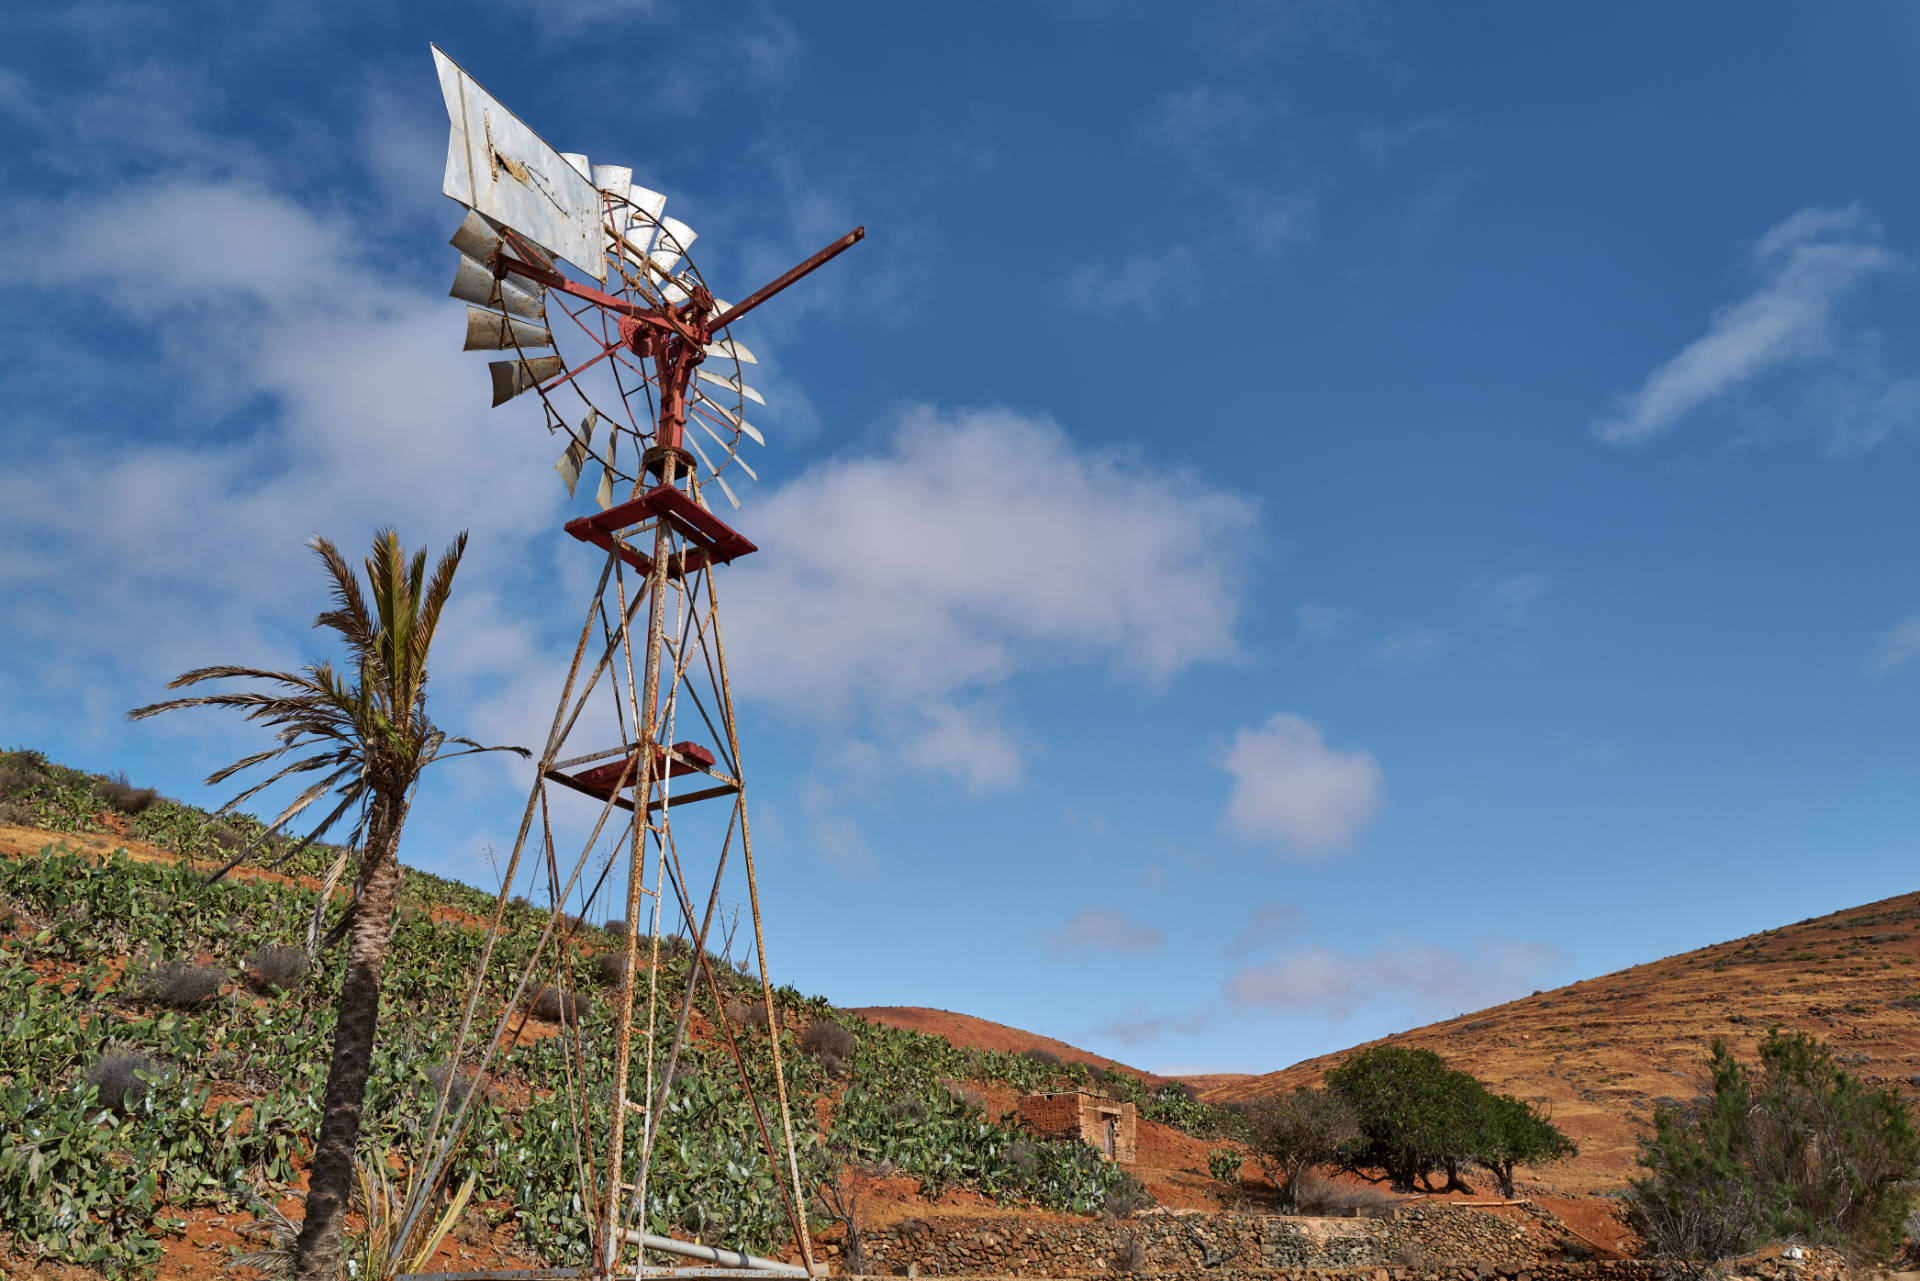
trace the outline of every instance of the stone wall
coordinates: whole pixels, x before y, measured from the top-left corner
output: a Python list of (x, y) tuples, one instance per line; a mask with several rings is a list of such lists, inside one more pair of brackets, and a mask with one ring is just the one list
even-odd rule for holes
[[(1241, 1214), (1151, 1213), (1127, 1220), (1045, 1220), (1004, 1216), (925, 1222), (909, 1220), (863, 1236), (869, 1275), (1073, 1277), (1128, 1271), (1140, 1278), (1246, 1277), (1296, 1281), (1658, 1281), (1657, 1266), (1636, 1260), (1578, 1262), (1568, 1254), (1569, 1239), (1556, 1218), (1534, 1211), (1523, 1222), (1487, 1213), (1435, 1204), (1387, 1219), (1329, 1219)], [(1741, 1275), (1786, 1281), (1837, 1281), (1848, 1274), (1836, 1257), (1818, 1251), (1802, 1262), (1767, 1258), (1736, 1270)], [(834, 1244), (824, 1242), (837, 1274), (842, 1269)]]
[(1021, 1124), (1037, 1135), (1058, 1139), (1077, 1139), (1105, 1152), (1105, 1124), (1110, 1116), (1115, 1125), (1113, 1160), (1131, 1164), (1136, 1158), (1137, 1112), (1135, 1105), (1079, 1090), (1022, 1096), (1016, 1104), (1016, 1113)]

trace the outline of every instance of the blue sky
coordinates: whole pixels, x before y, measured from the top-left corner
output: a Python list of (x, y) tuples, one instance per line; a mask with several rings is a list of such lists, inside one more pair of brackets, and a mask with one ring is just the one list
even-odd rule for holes
[[(492, 409), (448, 286), (457, 209), (437, 193), (447, 126), (426, 46), (434, 39), (559, 148), (634, 167), (702, 237), (693, 255), (720, 294), (733, 297), (859, 222), (870, 239), (742, 327), (762, 361), (768, 447), (737, 522), (764, 550), (725, 573), (775, 977), (846, 1003), (939, 1005), (1050, 1033), (1146, 1067), (1256, 1071), (1512, 996), (1911, 888), (1920, 713), (1920, 574), (1910, 553), (1920, 394), (1920, 191), (1910, 153), (1917, 24), (1909, 6), (1148, 5), (746, 6), (595, 0), (555, 5), (75, 5), (12, 18), (0, 74), (0, 254), (16, 301), (0, 372), (0, 737), (207, 803), (199, 778), (259, 740), (212, 715), (123, 723), (177, 671), (218, 660), (292, 666), (314, 655), (321, 582), (302, 540), (320, 531), (353, 551), (385, 520), (417, 546), (473, 531), (435, 675), (438, 719), (492, 740), (538, 741), (592, 574), (534, 409)], [(480, 882), (514, 834), (526, 773), (483, 760), (451, 764), (426, 786), (405, 841), (409, 861)]]

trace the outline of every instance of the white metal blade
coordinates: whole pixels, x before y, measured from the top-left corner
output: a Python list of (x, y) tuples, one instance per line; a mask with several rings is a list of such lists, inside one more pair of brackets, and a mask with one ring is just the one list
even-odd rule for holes
[(575, 167), (494, 98), (436, 46), (433, 55), (450, 122), (448, 154), (443, 183), (443, 194), (515, 230), (600, 281), (606, 277), (601, 220), (602, 201), (588, 174)]
[(722, 448), (726, 451), (729, 458), (738, 465), (756, 482), (759, 478), (749, 464), (739, 455), (735, 443), (724, 438), (702, 419), (695, 418), (694, 421)]
[(559, 356), (549, 356), (526, 360), (491, 361), (489, 367), (492, 378), (494, 395), (493, 406), (498, 406), (562, 371), (564, 364)]
[(758, 444), (764, 446), (765, 442), (760, 432), (752, 425), (746, 422), (740, 415), (715, 401), (704, 393), (696, 389), (691, 394), (700, 403), (706, 406), (742, 431)]
[(737, 510), (740, 505), (737, 497), (722, 476), (715, 474), (709, 477), (719, 485), (733, 508)]
[(736, 340), (730, 339), (723, 339), (707, 345), (704, 349), (706, 354), (731, 357), (745, 364), (758, 364), (757, 360), (750, 350)]
[(587, 156), (581, 153), (560, 153), (561, 158), (565, 161), (580, 175), (592, 183), (592, 168), (589, 163)]
[(661, 218), (658, 246), (651, 255), (651, 261), (663, 272), (671, 272), (676, 263), (697, 238), (698, 233), (674, 217)]
[(696, 438), (690, 434), (685, 434), (682, 438), (685, 444), (689, 446), (698, 459), (700, 464), (706, 471), (710, 475), (714, 474), (717, 470), (699, 445)]
[(597, 420), (597, 411), (589, 407), (588, 415), (582, 424), (580, 436), (570, 438), (569, 445), (555, 465), (565, 484), (570, 498), (575, 496), (578, 481), (585, 462), (588, 457)]
[(764, 406), (766, 402), (758, 391), (732, 378), (712, 373), (703, 368), (697, 368), (696, 373), (700, 379), (726, 387), (744, 397)]
[(594, 185), (603, 192), (624, 201), (631, 186), (632, 172), (630, 167), (611, 165), (597, 165), (592, 167), (591, 178)]
[(540, 348), (553, 346), (551, 334), (545, 327), (477, 307), (469, 306), (467, 332), (463, 350), (505, 350), (519, 348)]
[(612, 470), (608, 468), (603, 470), (601, 478), (595, 494), (595, 502), (603, 512), (612, 506), (613, 480)]
[(545, 320), (544, 298), (540, 295), (526, 292), (505, 280), (496, 280), (490, 268), (462, 253), (450, 296), (467, 302), (500, 309), (536, 321)]

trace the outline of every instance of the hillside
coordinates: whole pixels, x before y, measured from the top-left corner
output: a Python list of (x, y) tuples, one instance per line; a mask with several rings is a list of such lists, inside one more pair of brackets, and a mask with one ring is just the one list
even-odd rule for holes
[[(1551, 1108), (1555, 1123), (1581, 1145), (1577, 1160), (1532, 1173), (1533, 1183), (1575, 1194), (1615, 1188), (1634, 1172), (1635, 1135), (1649, 1128), (1655, 1100), (1690, 1098), (1715, 1036), (1747, 1056), (1772, 1024), (1831, 1041), (1843, 1062), (1868, 1082), (1895, 1084), (1912, 1097), (1920, 1087), (1920, 894), (1907, 894), (1714, 945), (1384, 1038), (1383, 1042), (1430, 1049), (1502, 1090)], [(1351, 1050), (1318, 1057), (1275, 1072), (1209, 1088), (1208, 1101), (1231, 1102), (1316, 1083)]]
[[(870, 1021), (890, 1026), (936, 1035), (959, 1047), (1017, 1053), (1040, 1051), (1053, 1054), (1064, 1062), (1081, 1062), (1098, 1071), (1119, 1071), (1138, 1077), (1151, 1088), (1175, 1079), (1141, 1069), (1075, 1046), (1061, 1040), (965, 1014), (925, 1007), (905, 1006), (855, 1007), (847, 1011)], [(1253, 1074), (1219, 1073), (1178, 1078), (1206, 1092), (1256, 1079)]]
[[(225, 1263), (262, 1202), (297, 1215), (327, 1059), (342, 952), (332, 948), (286, 983), (262, 978), (260, 957), (303, 936), (319, 890), (305, 855), (278, 872), (247, 866), (216, 886), (205, 880), (217, 859), (259, 829), (245, 816), (221, 821), (118, 780), (73, 772), (28, 751), (0, 752), (0, 1111), (0, 1163), (0, 1275), (83, 1276), (69, 1262), (156, 1269), (160, 1278), (211, 1275)], [(1127, 1170), (1102, 1160), (1086, 1143), (1030, 1135), (1005, 1115), (1020, 1094), (1094, 1085), (1087, 1066), (958, 1047), (939, 1037), (865, 1021), (785, 987), (776, 995), (794, 1111), (815, 1121), (799, 1160), (810, 1188), (843, 1174), (858, 1191), (867, 1224), (991, 1214), (1062, 1224), (1154, 1203), (1215, 1210), (1234, 1193), (1204, 1173), (1208, 1141), (1143, 1122), (1140, 1163)], [(474, 1196), (435, 1258), (450, 1266), (575, 1265), (585, 1244), (565, 1209), (579, 1168), (571, 1153), (569, 1106), (557, 1084), (582, 1071), (589, 1091), (611, 1082), (609, 933), (576, 923), (557, 966), (583, 1003), (575, 1039), (535, 1000), (516, 1007), (511, 972), (492, 971), (480, 1004), (482, 1026), (511, 1015), (516, 1027), (487, 1079), (458, 1175), (472, 1175)], [(716, 957), (718, 986), (696, 1010), (675, 1078), (680, 1141), (654, 1165), (649, 1191), (654, 1219), (678, 1234), (764, 1252), (789, 1251), (774, 1173), (752, 1142), (743, 1069), (768, 1096), (767, 1018), (754, 1018), (759, 982)], [(451, 1054), (449, 1012), (475, 964), (491, 899), (472, 888), (410, 870), (392, 943), (363, 1141), (401, 1160)], [(516, 906), (506, 917), (499, 954), (532, 957), (547, 914)], [(661, 949), (659, 984), (670, 992), (686, 987), (698, 953), (682, 938)], [(820, 1219), (816, 1234), (831, 1259), (838, 1229)], [(1184, 1117), (1209, 1110), (1180, 1097), (1170, 1105)], [(734, 1061), (721, 1027), (745, 1049), (746, 1068)], [(810, 1035), (820, 1023), (839, 1025), (838, 1040)]]

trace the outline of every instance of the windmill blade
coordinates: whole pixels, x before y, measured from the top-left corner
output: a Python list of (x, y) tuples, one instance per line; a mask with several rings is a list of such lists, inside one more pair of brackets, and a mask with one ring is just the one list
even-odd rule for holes
[(715, 401), (704, 393), (695, 390), (691, 393), (694, 400), (725, 419), (757, 443), (764, 446), (765, 442), (760, 432), (752, 425), (748, 423), (738, 414)]
[(677, 262), (697, 238), (698, 233), (675, 218), (665, 217), (660, 220), (660, 233), (656, 248), (650, 256), (650, 261), (663, 273), (670, 273)]
[[(693, 419), (727, 454), (731, 461), (740, 466), (749, 476), (757, 482), (759, 478), (750, 465), (739, 455), (735, 443), (724, 438), (702, 419), (697, 418)], [(691, 443), (693, 438), (689, 436), (685, 438)]]
[[(685, 434), (682, 438), (684, 443), (691, 449), (698, 459), (701, 467), (710, 475), (716, 474), (718, 470), (700, 447), (695, 437), (690, 434)], [(709, 435), (713, 434), (709, 429)]]
[(712, 373), (701, 367), (695, 371), (700, 379), (726, 387), (746, 398), (764, 406), (766, 402), (758, 391), (732, 378)]
[(628, 222), (629, 209), (625, 201), (626, 195), (631, 186), (632, 171), (630, 167), (611, 165), (595, 165), (592, 170), (592, 181), (605, 195), (612, 198), (609, 209), (603, 214), (603, 218), (610, 218), (612, 229), (607, 234), (609, 243), (617, 246)]
[[(733, 358), (744, 364), (758, 364), (757, 359), (750, 350), (736, 340), (730, 339), (715, 340), (703, 349), (708, 356), (724, 356)], [(723, 306), (716, 302), (716, 307)]]
[(574, 166), (435, 46), (432, 51), (451, 124), (443, 194), (509, 228), (602, 282), (606, 273), (601, 226), (602, 200), (588, 173)]
[(489, 364), (493, 387), (494, 398), (492, 404), (496, 407), (561, 372), (565, 366), (560, 356), (548, 356), (525, 360), (496, 361)]
[(523, 257), (534, 266), (550, 271), (553, 267), (553, 259), (523, 236), (518, 238), (519, 243), (510, 247), (504, 240), (501, 227), (492, 220), (470, 210), (449, 243), (466, 255), (491, 268), (497, 264), (502, 254), (512, 248), (517, 257)]
[(462, 253), (450, 296), (463, 301), (500, 309), (536, 321), (544, 321), (546, 314), (543, 295), (527, 293), (503, 279), (495, 279), (490, 268)]
[(602, 511), (608, 510), (612, 506), (613, 484), (613, 471), (609, 468), (603, 468), (602, 475), (596, 490), (595, 502)]
[(661, 292), (664, 299), (669, 303), (676, 306), (686, 301), (691, 295), (690, 289), (682, 277), (669, 277), (662, 285)]
[(589, 163), (587, 156), (581, 153), (560, 153), (560, 158), (566, 162), (581, 176), (592, 182), (592, 168)]
[(591, 179), (596, 188), (624, 202), (631, 186), (632, 172), (631, 167), (612, 165), (594, 165), (591, 170)]
[(738, 511), (740, 504), (738, 498), (722, 476), (713, 473), (709, 478), (719, 484), (723, 492), (734, 509)]
[(627, 218), (622, 237), (622, 248), (636, 265), (645, 265), (652, 249), (666, 200), (664, 195), (642, 187), (629, 186), (626, 196), (627, 206)]
[(469, 306), (467, 332), (464, 350), (500, 350), (549, 347), (553, 345), (551, 334), (546, 327), (509, 317), (477, 307)]

